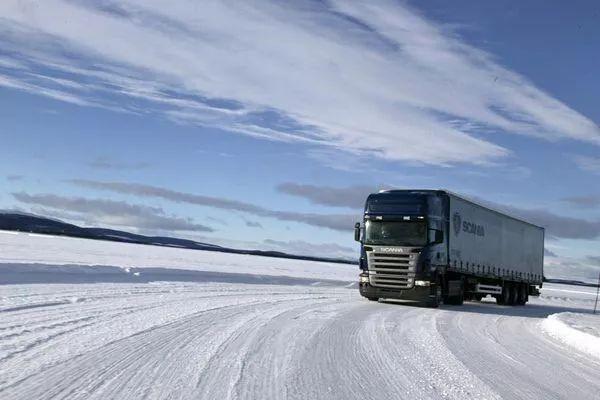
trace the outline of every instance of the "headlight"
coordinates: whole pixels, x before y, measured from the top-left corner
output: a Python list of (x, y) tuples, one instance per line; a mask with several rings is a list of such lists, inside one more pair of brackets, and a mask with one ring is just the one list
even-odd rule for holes
[(415, 280), (414, 285), (417, 286), (430, 286), (431, 284), (431, 282), (429, 281), (419, 280)]
[(369, 282), (369, 278), (368, 275), (360, 275), (359, 278), (359, 282), (362, 283), (367, 283)]

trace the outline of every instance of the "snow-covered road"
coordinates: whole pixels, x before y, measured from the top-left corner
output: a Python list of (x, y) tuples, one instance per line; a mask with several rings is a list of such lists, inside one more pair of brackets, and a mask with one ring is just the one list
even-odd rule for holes
[[(359, 297), (356, 288), (346, 287), (346, 277), (327, 269), (329, 264), (312, 263), (322, 281), (299, 276), (282, 283), (280, 275), (269, 282), (268, 274), (260, 273), (262, 283), (240, 283), (240, 277), (223, 274), (220, 282), (198, 281), (208, 277), (201, 275), (181, 283), (174, 274), (167, 281), (109, 282), (116, 276), (111, 273), (91, 284), (75, 278), (72, 283), (34, 284), (14, 282), (0, 286), (0, 399), (7, 399), (451, 399), (594, 399), (600, 391), (600, 360), (545, 333), (541, 326), (547, 316), (561, 312), (584, 313), (593, 306), (594, 289), (549, 284), (542, 297), (523, 307), (504, 307), (489, 303), (467, 303), (461, 307), (444, 306), (437, 310), (390, 303), (371, 303)], [(10, 268), (24, 267), (30, 276), (39, 267), (47, 278), (52, 275), (52, 266), (31, 264), (31, 259), (18, 260), (11, 256), (10, 262), (0, 266), (0, 276)], [(89, 274), (90, 270), (56, 265), (56, 273), (65, 275), (65, 269), (74, 268), (74, 276)], [(285, 271), (287, 260), (268, 260), (267, 271), (280, 263)], [(221, 256), (197, 251), (192, 256), (217, 260)], [(123, 271), (132, 281), (150, 273), (141, 267), (139, 276)], [(261, 263), (249, 255), (246, 271)], [(128, 252), (144, 248), (129, 245)]]

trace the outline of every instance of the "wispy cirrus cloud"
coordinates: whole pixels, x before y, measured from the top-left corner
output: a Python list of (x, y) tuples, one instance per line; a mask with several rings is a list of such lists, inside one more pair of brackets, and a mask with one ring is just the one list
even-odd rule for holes
[(579, 155), (574, 157), (574, 161), (579, 168), (584, 171), (589, 172), (600, 175), (600, 157), (592, 157)]
[(557, 214), (542, 208), (523, 208), (505, 204), (501, 204), (483, 199), (479, 198), (474, 198), (479, 202), (492, 208), (506, 213), (509, 215), (516, 217), (545, 228), (546, 230), (546, 238), (577, 239), (593, 239), (600, 238), (600, 220), (591, 218), (586, 219)]
[[(78, 179), (69, 180), (69, 182), (81, 187), (149, 198), (159, 198), (179, 203), (193, 204), (221, 209), (238, 211), (261, 217), (274, 218), (283, 221), (292, 221), (342, 231), (349, 231), (355, 222), (360, 219), (362, 204), (370, 190), (367, 186), (355, 186), (346, 188), (285, 183), (275, 188), (282, 192), (304, 198), (315, 204), (326, 205), (335, 207), (354, 208), (354, 212), (343, 214), (323, 214), (273, 210), (253, 204), (236, 200), (177, 191), (166, 188), (143, 184), (128, 182), (112, 182)], [(600, 237), (600, 220), (576, 218), (563, 215), (559, 215), (543, 209), (522, 208), (488, 201), (484, 199), (474, 198), (474, 200), (509, 214), (546, 228), (548, 237), (571, 239), (594, 239)]]
[(249, 1), (230, 4), (216, 1), (194, 2), (172, 1), (167, 8), (159, 0), (89, 1), (50, 0), (42, 2), (7, 0), (0, 2), (0, 50), (14, 57), (0, 65), (0, 85), (33, 92), (84, 106), (102, 106), (140, 114), (157, 112), (178, 122), (208, 126), (270, 140), (295, 141), (394, 160), (442, 164), (462, 162), (478, 164), (491, 162), (511, 152), (477, 133), (502, 131), (554, 140), (569, 138), (600, 145), (600, 129), (590, 120), (539, 89), (522, 76), (502, 67), (491, 55), (464, 43), (457, 35), (439, 27), (405, 4), (390, 1), (372, 2), (299, 2)]
[(14, 174), (13, 174), (6, 175), (5, 179), (11, 182), (14, 182), (23, 180), (25, 177), (24, 175)]
[(148, 168), (151, 164), (147, 162), (133, 162), (121, 161), (117, 159), (111, 157), (101, 156), (102, 157), (97, 157), (87, 163), (88, 166), (95, 169), (116, 170), (137, 170), (141, 169)]
[(93, 199), (78, 197), (62, 196), (51, 194), (31, 194), (24, 192), (11, 193), (15, 199), (21, 203), (44, 208), (41, 214), (67, 219), (81, 221), (92, 224), (99, 224), (132, 228), (143, 230), (176, 231), (203, 232), (211, 232), (215, 230), (207, 226), (195, 223), (191, 219), (178, 217), (166, 214), (161, 208), (132, 204), (126, 202), (102, 199)]
[(359, 185), (347, 187), (337, 187), (321, 186), (305, 184), (300, 184), (292, 182), (286, 182), (281, 184), (277, 185), (276, 190), (282, 193), (307, 199), (309, 201), (314, 204), (338, 207), (345, 207), (355, 209), (361, 209), (364, 205), (366, 198), (369, 194), (385, 188), (383, 185), (379, 186), (375, 186)]
[(68, 181), (82, 188), (101, 190), (147, 198), (158, 198), (178, 203), (182, 203), (240, 212), (260, 217), (272, 218), (282, 221), (289, 221), (302, 223), (318, 227), (347, 232), (351, 230), (354, 223), (360, 215), (359, 211), (347, 214), (329, 214), (307, 213), (291, 211), (274, 210), (250, 203), (224, 198), (177, 191), (166, 188), (143, 184), (128, 182), (108, 182), (91, 180), (76, 179)]
[(263, 227), (261, 223), (257, 221), (254, 221), (246, 220), (245, 223), (247, 227), (256, 228), (260, 228), (262, 229)]
[(579, 207), (589, 208), (600, 207), (600, 194), (596, 195), (572, 196), (563, 198), (562, 200), (572, 205)]

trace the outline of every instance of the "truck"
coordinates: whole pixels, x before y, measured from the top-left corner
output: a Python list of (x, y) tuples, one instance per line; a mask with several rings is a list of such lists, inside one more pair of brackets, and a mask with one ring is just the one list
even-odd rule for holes
[(390, 299), (406, 300), (423, 303), (430, 307), (438, 307), (441, 302), (452, 305), (461, 305), (465, 300), (480, 301), (489, 294), (501, 305), (525, 305), (531, 296), (537, 296), (543, 284), (544, 228), (506, 214), (486, 205), (445, 190), (385, 190), (368, 195), (365, 203), (363, 221), (355, 224), (354, 237), (361, 244), (360, 259), (359, 290), (361, 295), (369, 300)]

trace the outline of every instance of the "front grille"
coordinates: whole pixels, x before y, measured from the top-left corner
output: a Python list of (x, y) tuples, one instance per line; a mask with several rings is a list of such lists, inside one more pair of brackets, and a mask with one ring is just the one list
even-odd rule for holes
[(401, 289), (412, 288), (415, 275), (416, 254), (411, 254), (383, 253), (376, 250), (367, 253), (367, 257), (370, 282), (371, 286)]

